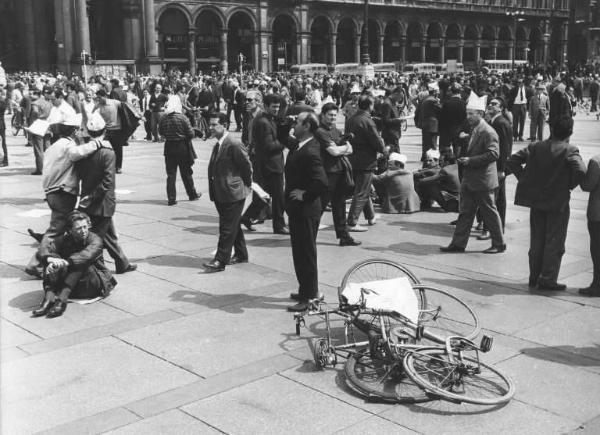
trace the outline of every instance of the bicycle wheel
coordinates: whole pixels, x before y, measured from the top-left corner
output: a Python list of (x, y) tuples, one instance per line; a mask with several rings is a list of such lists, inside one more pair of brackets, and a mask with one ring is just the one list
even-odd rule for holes
[(368, 349), (364, 349), (356, 353), (351, 354), (346, 361), (344, 367), (347, 383), (351, 389), (362, 395), (385, 402), (402, 403), (419, 403), (431, 400), (432, 399), (405, 374), (401, 360), (396, 360), (388, 362), (382, 359), (372, 358)]
[(513, 397), (515, 389), (512, 380), (498, 370), (473, 358), (464, 356), (460, 359), (457, 352), (454, 356), (456, 362), (452, 362), (444, 349), (431, 349), (423, 349), (407, 354), (403, 361), (404, 370), (411, 380), (427, 392), (438, 396), (443, 399), (456, 402), (463, 402), (484, 405), (496, 405), (506, 403)]
[(11, 131), (13, 136), (17, 136), (22, 126), (19, 114), (15, 113), (12, 118), (11, 121)]
[(403, 132), (407, 131), (408, 124), (406, 119), (402, 119), (401, 122), (401, 129)]
[(481, 329), (478, 318), (474, 311), (465, 303), (456, 297), (445, 291), (429, 286), (414, 283), (413, 288), (418, 294), (421, 302), (419, 318), (419, 324), (423, 326), (424, 330), (424, 338), (428, 339), (434, 342), (443, 343), (448, 336), (458, 336), (473, 340), (479, 333)]
[(342, 297), (342, 292), (349, 283), (360, 283), (374, 281), (397, 278), (406, 276), (413, 285), (421, 283), (417, 277), (409, 270), (405, 267), (392, 261), (383, 259), (371, 259), (364, 260), (353, 265), (346, 273), (338, 289), (338, 297), (341, 305), (346, 304)]

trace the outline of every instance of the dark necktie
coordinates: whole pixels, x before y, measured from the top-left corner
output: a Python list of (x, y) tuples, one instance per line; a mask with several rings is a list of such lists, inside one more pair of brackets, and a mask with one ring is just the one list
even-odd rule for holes
[(521, 103), (523, 100), (523, 89), (521, 86), (519, 89), (520, 97), (519, 96)]

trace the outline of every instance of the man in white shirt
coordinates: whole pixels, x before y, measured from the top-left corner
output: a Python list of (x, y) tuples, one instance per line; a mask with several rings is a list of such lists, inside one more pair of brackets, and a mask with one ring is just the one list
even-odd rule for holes
[(522, 77), (519, 77), (516, 84), (512, 92), (512, 103), (513, 125), (513, 139), (516, 141), (523, 141), (523, 135), (525, 120), (527, 112), (529, 99), (532, 95), (531, 89), (525, 85)]

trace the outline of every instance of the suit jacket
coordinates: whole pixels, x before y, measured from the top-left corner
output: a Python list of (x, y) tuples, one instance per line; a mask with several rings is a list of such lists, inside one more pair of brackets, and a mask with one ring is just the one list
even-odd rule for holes
[(439, 127), (440, 131), (447, 131), (458, 134), (458, 132), (466, 118), (466, 103), (459, 97), (450, 97), (443, 102), (439, 118)]
[[(300, 149), (292, 150), (288, 156), (285, 168), (285, 177), (286, 181), (285, 190), (285, 208), (289, 216), (299, 217), (316, 218), (321, 217), (321, 206), (320, 197), (326, 192), (328, 185), (327, 177), (322, 164), (319, 143), (314, 137)], [(290, 192), (295, 189), (300, 189), (306, 191), (302, 201), (295, 200), (291, 200)]]
[(472, 191), (488, 191), (498, 187), (498, 180), (497, 167), (495, 163), (499, 157), (499, 151), (498, 136), (492, 127), (482, 119), (473, 129), (467, 150), (464, 156), (469, 158), (467, 165), (464, 165), (461, 187), (466, 188)]
[(568, 117), (572, 117), (572, 107), (568, 96), (564, 93), (554, 89), (550, 96), (550, 108), (548, 122), (551, 127), (559, 118), (564, 116)]
[(398, 145), (398, 141), (401, 136), (401, 122), (400, 115), (395, 105), (390, 98), (385, 98), (381, 104), (379, 112), (381, 117), (382, 129), (381, 136), (385, 143), (388, 144)]
[(422, 129), (423, 132), (436, 134), (439, 130), (438, 121), (441, 109), (441, 105), (435, 97), (429, 94), (420, 104), (417, 110), (418, 114), (418, 127)]
[(586, 173), (586, 168), (579, 153), (578, 148), (563, 141), (546, 140), (534, 143), (512, 155), (507, 165), (507, 169), (517, 177), (518, 181), (515, 196), (515, 204), (523, 206), (547, 211), (560, 210), (570, 201), (570, 191), (582, 182)]
[(501, 113), (491, 124), (498, 136), (499, 150), (499, 157), (497, 161), (497, 168), (498, 172), (504, 172), (505, 168), (506, 162), (512, 153), (513, 144), (512, 127), (510, 122)]
[(353, 153), (350, 157), (353, 169), (364, 170), (375, 170), (377, 163), (377, 152), (383, 153), (384, 147), (383, 142), (378, 134), (376, 126), (369, 113), (360, 109), (358, 112), (348, 119), (345, 130), (347, 134), (351, 133), (355, 135), (350, 142), (353, 148)]
[(544, 94), (539, 95), (541, 96), (535, 95), (529, 100), (529, 113), (531, 118), (536, 117), (540, 115), (540, 111), (545, 117), (549, 112), (550, 105), (549, 102), (549, 98)]
[(87, 207), (79, 207), (89, 215), (96, 216), (110, 217), (114, 215), (116, 202), (115, 191), (115, 182), (116, 160), (115, 154), (112, 149), (102, 147), (88, 157), (77, 162), (75, 166), (78, 175), (81, 180), (81, 197), (90, 196), (91, 201)]
[(220, 147), (216, 144), (210, 159), (208, 168), (209, 190), (209, 196), (212, 202), (228, 203), (235, 202), (245, 199), (247, 195), (251, 193), (252, 177), (252, 167), (248, 156), (242, 143), (228, 134)]
[(278, 139), (278, 131), (276, 123), (273, 116), (263, 112), (254, 119), (252, 126), (252, 138), (251, 143), (255, 146), (254, 150), (257, 164), (262, 172), (284, 173), (284, 164), (283, 153), (284, 145)]
[[(509, 104), (511, 108), (514, 103), (514, 102), (517, 97), (520, 87), (518, 86), (514, 86), (511, 90), (509, 96), (510, 99)], [(526, 102), (527, 107), (529, 107), (529, 101), (534, 94), (534, 93), (533, 89), (529, 86), (524, 86), (524, 91), (525, 95), (524, 95)]]

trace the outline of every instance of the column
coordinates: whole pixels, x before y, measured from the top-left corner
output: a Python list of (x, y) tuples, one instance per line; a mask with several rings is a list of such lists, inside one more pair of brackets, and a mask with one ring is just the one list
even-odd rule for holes
[(426, 62), (426, 55), (427, 39), (426, 35), (423, 35), (421, 38), (421, 62)]
[(260, 71), (261, 63), (261, 49), (260, 45), (261, 45), (260, 35), (258, 31), (256, 31), (254, 37), (254, 64), (253, 66), (256, 71)]
[(263, 72), (269, 71), (269, 61), (272, 55), (270, 51), (270, 46), (271, 32), (262, 31), (259, 40), (260, 44), (259, 63), (258, 61), (259, 68), (256, 69)]
[(188, 31), (188, 45), (189, 53), (188, 55), (190, 67), (190, 72), (193, 77), (196, 73), (196, 54), (195, 39), (196, 33), (194, 29)]
[(64, 23), (64, 47), (66, 63), (65, 67), (67, 73), (71, 73), (71, 62), (75, 53), (74, 54), (73, 38), (72, 15), (72, 11), (71, 2), (67, 0), (63, 0), (62, 5), (62, 19)]
[(440, 63), (444, 63), (445, 61), (445, 39), (443, 38), (439, 38), (439, 61)]
[(378, 35), (379, 46), (378, 47), (378, 61), (379, 63), (383, 63), (384, 61), (384, 39), (385, 39), (384, 35)]
[(332, 33), (330, 36), (330, 63), (334, 65), (337, 63), (337, 33)]
[(158, 58), (158, 50), (156, 29), (155, 20), (154, 0), (144, 0), (144, 13), (145, 35), (145, 42), (146, 58)]
[(228, 74), (228, 29), (222, 29), (220, 37), (221, 51), (221, 66), (223, 73)]
[(24, 21), (23, 25), (24, 35), (24, 42), (27, 70), (32, 71), (37, 70), (36, 63), (35, 38), (35, 28), (33, 11), (32, 0), (23, 0)]
[(62, 19), (62, 0), (54, 0), (54, 19), (56, 31), (55, 36), (55, 40), (57, 52), (57, 57), (56, 62), (59, 69), (62, 69), (67, 62), (66, 60), (64, 40), (64, 29)]
[(303, 57), (302, 58), (302, 62), (300, 63), (310, 63), (311, 61), (311, 55), (310, 51), (311, 43), (311, 34), (308, 32), (302, 32), (300, 35), (302, 50)]
[(91, 49), (90, 42), (89, 21), (87, 9), (87, 0), (76, 0), (76, 17), (78, 36), (78, 47), (80, 51), (86, 50), (89, 54)]
[(361, 36), (360, 34), (356, 34), (354, 39), (355, 41), (355, 62), (360, 63), (361, 61), (360, 56), (360, 52), (361, 48), (360, 46), (361, 40)]
[(476, 62), (478, 62), (480, 61), (481, 53), (481, 38), (478, 38), (475, 42), (475, 58)]
[(564, 66), (567, 57), (568, 37), (568, 30), (569, 30), (567, 21), (563, 25), (562, 34), (563, 32), (563, 38), (561, 48), (561, 66)]
[(512, 41), (511, 40), (508, 44), (508, 59), (513, 59), (513, 54), (515, 49), (514, 45), (516, 44)]
[(139, 16), (140, 14), (140, 7), (134, 0), (130, 0), (122, 5), (123, 26), (124, 42), (124, 57), (128, 59), (134, 59), (134, 60), (143, 58), (143, 54), (141, 28)]
[(401, 56), (400, 54), (401, 62), (404, 64), (406, 61), (406, 50), (407, 38), (402, 36), (401, 35), (399, 43), (400, 41)]
[(460, 63), (463, 63), (464, 41), (465, 43), (464, 38), (459, 38), (458, 43), (458, 57), (457, 61)]
[(492, 45), (491, 58), (495, 60), (497, 57), (498, 41), (499, 40), (495, 39), (492, 41)]

